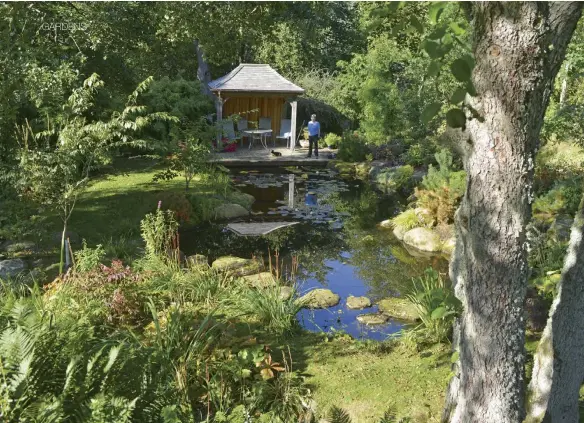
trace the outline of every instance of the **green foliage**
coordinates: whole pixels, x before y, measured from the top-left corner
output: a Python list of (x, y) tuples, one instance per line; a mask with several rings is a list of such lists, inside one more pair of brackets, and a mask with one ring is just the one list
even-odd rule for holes
[(409, 165), (395, 167), (385, 172), (381, 172), (377, 177), (376, 181), (385, 187), (393, 191), (405, 190), (404, 189), (412, 186), (412, 177), (414, 174), (414, 168)]
[(443, 280), (440, 274), (431, 268), (427, 268), (424, 276), (414, 280), (412, 292), (405, 297), (417, 308), (422, 323), (408, 332), (408, 336), (410, 336), (417, 342), (426, 342), (435, 343), (448, 341), (454, 321), (462, 306), (460, 302), (455, 296), (451, 286)]
[(548, 223), (552, 221), (554, 217), (561, 213), (564, 213), (573, 216), (577, 210), (584, 190), (582, 177), (575, 178), (557, 182), (552, 189), (544, 194), (537, 197), (533, 203), (532, 208), (534, 216), (537, 219)]
[(568, 244), (567, 242), (559, 242), (552, 240), (548, 233), (538, 231), (534, 226), (530, 226), (529, 231), (530, 250), (528, 259), (531, 270), (531, 274), (530, 283), (543, 295), (552, 300), (557, 291), (557, 287), (563, 266)]
[(328, 133), (324, 138), (324, 143), (330, 148), (335, 148), (340, 144), (342, 140), (341, 136), (338, 135), (333, 133)]
[(141, 222), (141, 227), (142, 237), (146, 244), (146, 250), (149, 255), (153, 257), (164, 257), (173, 246), (173, 242), (175, 239), (178, 227), (178, 223), (175, 219), (174, 212), (169, 210), (165, 211), (158, 208), (154, 214), (147, 214)]
[(435, 221), (447, 223), (452, 221), (457, 207), (460, 200), (464, 194), (466, 186), (466, 175), (464, 171), (452, 171), (453, 159), (451, 154), (448, 150), (444, 149), (434, 155), (440, 167), (429, 166), (428, 173), (424, 177), (421, 184), (422, 189), (416, 189), (417, 206), (422, 208), (429, 212), (432, 217)]
[[(349, 415), (347, 411), (343, 409), (336, 406), (334, 406), (329, 410), (326, 421), (329, 423), (352, 423), (352, 420)], [(384, 415), (378, 423), (409, 423), (411, 420), (407, 417), (405, 417), (398, 419), (395, 413), (391, 409), (387, 409)]]
[(101, 244), (98, 245), (94, 248), (89, 248), (85, 240), (83, 240), (83, 248), (75, 253), (75, 267), (76, 271), (84, 272), (88, 272), (97, 269), (100, 264), (104, 258), (106, 254), (105, 250)]
[(364, 139), (357, 133), (345, 133), (339, 145), (339, 150), (337, 156), (338, 159), (346, 162), (360, 162), (365, 160), (369, 150)]
[(428, 165), (434, 161), (434, 156), (436, 152), (436, 148), (434, 144), (431, 140), (427, 139), (423, 139), (410, 142), (409, 147), (405, 153), (400, 156), (400, 159), (404, 161), (407, 165), (417, 166)]
[(390, 220), (394, 228), (398, 228), (400, 232), (404, 233), (408, 231), (417, 227), (426, 226), (425, 222), (417, 215), (414, 209), (408, 209)]
[(235, 298), (237, 298), (236, 307), (243, 312), (253, 316), (271, 333), (278, 335), (289, 333), (298, 328), (298, 323), (296, 319), (296, 315), (302, 307), (296, 301), (293, 294), (287, 301), (280, 298), (280, 291), (279, 287), (275, 286), (256, 290), (244, 289), (242, 293)]

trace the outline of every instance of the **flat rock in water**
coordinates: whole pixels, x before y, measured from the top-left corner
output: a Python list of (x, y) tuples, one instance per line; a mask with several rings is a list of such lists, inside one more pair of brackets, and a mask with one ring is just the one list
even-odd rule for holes
[(362, 309), (366, 308), (371, 307), (372, 304), (370, 299), (366, 297), (362, 296), (362, 297), (349, 296), (347, 299), (347, 308), (352, 309)]
[(27, 268), (26, 262), (21, 259), (10, 259), (6, 260), (0, 261), (0, 278), (10, 278), (15, 277), (22, 272)]
[(263, 272), (259, 273), (245, 276), (243, 278), (249, 286), (256, 288), (263, 288), (272, 287), (277, 285), (276, 279), (274, 277), (271, 272)]
[(419, 319), (419, 314), (414, 305), (407, 300), (402, 298), (389, 297), (381, 300), (377, 303), (379, 309), (382, 313), (395, 318), (411, 321), (415, 321)]
[(298, 301), (305, 307), (315, 309), (332, 307), (336, 305), (340, 302), (340, 296), (334, 293), (328, 289), (315, 289), (302, 296)]
[(378, 325), (386, 323), (389, 319), (389, 316), (381, 313), (369, 313), (367, 314), (362, 314), (357, 316), (356, 318), (359, 323), (367, 325)]

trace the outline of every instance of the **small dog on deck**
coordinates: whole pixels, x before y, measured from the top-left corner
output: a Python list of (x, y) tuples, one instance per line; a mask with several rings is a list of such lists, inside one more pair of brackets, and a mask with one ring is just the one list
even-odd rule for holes
[(274, 151), (275, 150), (271, 150), (271, 155), (277, 157), (281, 157), (282, 155), (282, 153)]

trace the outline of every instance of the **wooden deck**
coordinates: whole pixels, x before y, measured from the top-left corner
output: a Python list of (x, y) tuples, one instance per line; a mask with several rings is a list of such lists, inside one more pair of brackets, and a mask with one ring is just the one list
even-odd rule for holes
[[(227, 167), (239, 167), (250, 166), (271, 167), (298, 166), (302, 165), (307, 166), (320, 166), (325, 167), (330, 158), (330, 154), (336, 154), (337, 150), (330, 150), (327, 148), (319, 150), (319, 158), (307, 158), (308, 149), (299, 147), (292, 151), (284, 147), (264, 149), (260, 146), (249, 149), (246, 145), (242, 148), (239, 144), (238, 148), (235, 152), (223, 153), (214, 153), (211, 162), (220, 164)], [(282, 154), (282, 156), (276, 157), (271, 154), (271, 149)]]

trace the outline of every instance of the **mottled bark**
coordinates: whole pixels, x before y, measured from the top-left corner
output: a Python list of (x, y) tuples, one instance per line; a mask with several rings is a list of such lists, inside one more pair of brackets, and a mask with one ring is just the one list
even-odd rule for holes
[(550, 311), (548, 322), (535, 355), (532, 379), (529, 387), (528, 414), (527, 422), (532, 423), (551, 422), (573, 423), (579, 421), (579, 391), (584, 379), (584, 239), (584, 197), (572, 227), (569, 245), (562, 272), (557, 294)]
[(533, 172), (540, 131), (554, 81), (580, 13), (580, 6), (576, 3), (513, 3), (481, 2), (472, 4), (473, 47), (476, 64), (471, 77), (479, 95), (466, 99), (482, 118), (469, 120), (464, 131), (460, 136), (464, 165), (467, 172), (467, 189), (456, 217), (457, 242), (451, 267), (451, 275), (457, 295), (463, 304), (464, 310), (459, 320), (459, 370), (452, 382), (447, 397), (452, 400), (445, 410), (445, 419), (454, 423), (490, 422), (505, 423), (521, 423), (524, 417), (524, 302), (528, 276), (526, 226), (531, 215)]
[(197, 57), (197, 77), (201, 84), (201, 92), (205, 95), (212, 97), (212, 94), (208, 85), (209, 82), (211, 82), (211, 76), (208, 65), (205, 59), (203, 50), (200, 45), (198, 40), (194, 40), (194, 46), (196, 51)]

